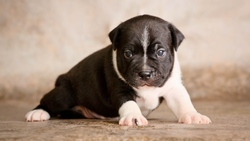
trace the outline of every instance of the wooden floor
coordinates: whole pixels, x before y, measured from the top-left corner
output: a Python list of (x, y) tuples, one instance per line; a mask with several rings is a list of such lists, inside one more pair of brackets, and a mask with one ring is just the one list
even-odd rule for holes
[(102, 141), (109, 141), (123, 140), (128, 141), (133, 140), (140, 141), (157, 140), (155, 141), (166, 140), (201, 140), (244, 141), (250, 141), (250, 101), (240, 102), (230, 102), (196, 101), (194, 104), (198, 111), (210, 117), (213, 123), (208, 125), (186, 125), (177, 123), (177, 119), (173, 115), (167, 108), (166, 104), (162, 104), (159, 108), (152, 113), (149, 118), (149, 125), (144, 127), (131, 127), (119, 126), (117, 120), (96, 120), (82, 119), (72, 120), (54, 119), (43, 122), (24, 122), (24, 114), (36, 105), (27, 103), (11, 101), (0, 101), (0, 141), (5, 140), (17, 140), (30, 141), (34, 140), (75, 141), (83, 141), (87, 140)]

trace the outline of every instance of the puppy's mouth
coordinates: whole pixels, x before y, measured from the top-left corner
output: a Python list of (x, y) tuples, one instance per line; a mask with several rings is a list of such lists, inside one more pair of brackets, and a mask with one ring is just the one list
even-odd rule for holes
[(146, 76), (146, 74), (143, 76), (138, 73), (132, 73), (135, 75), (128, 76), (126, 80), (128, 84), (132, 86), (137, 88), (140, 87), (159, 87), (162, 83), (164, 79), (164, 77), (159, 73), (153, 72), (150, 76)]
[(139, 78), (137, 81), (136, 79), (137, 87), (155, 87), (159, 85), (160, 80), (158, 79), (151, 78), (151, 79), (144, 80)]
[(160, 87), (159, 82), (154, 82), (150, 83), (146, 82), (137, 82), (134, 86), (134, 87), (139, 88), (146, 88), (159, 87), (159, 85)]
[(150, 87), (152, 85), (145, 83), (144, 84), (140, 84), (139, 87)]

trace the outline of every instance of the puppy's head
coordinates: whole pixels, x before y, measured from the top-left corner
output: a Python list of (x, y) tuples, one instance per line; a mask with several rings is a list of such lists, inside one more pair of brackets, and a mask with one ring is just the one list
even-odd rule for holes
[(164, 85), (164, 84), (171, 74), (174, 62), (174, 53), (178, 48), (184, 38), (183, 34), (174, 26), (168, 22), (156, 17), (146, 15), (135, 17), (124, 22), (114, 29), (109, 33), (109, 37), (112, 43), (113, 47), (113, 64), (116, 72), (121, 79), (133, 87), (137, 88), (145, 86), (154, 87), (160, 87)]

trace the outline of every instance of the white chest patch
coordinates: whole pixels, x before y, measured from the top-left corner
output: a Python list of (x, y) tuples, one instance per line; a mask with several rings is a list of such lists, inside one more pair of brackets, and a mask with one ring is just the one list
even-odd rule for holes
[(132, 88), (138, 93), (136, 94), (140, 97), (136, 98), (136, 102), (140, 108), (143, 115), (145, 116), (147, 115), (154, 109), (159, 105), (159, 98), (168, 95), (169, 91), (177, 84), (180, 84), (181, 82), (181, 74), (177, 55), (175, 52), (175, 60), (172, 72), (170, 78), (165, 82), (164, 86), (160, 87), (141, 87), (137, 89), (138, 88)]
[(143, 115), (146, 116), (154, 109), (159, 105), (160, 89), (158, 88), (146, 87), (142, 87), (144, 88), (135, 89), (137, 93), (138, 96), (140, 96), (136, 98), (136, 102), (140, 108)]

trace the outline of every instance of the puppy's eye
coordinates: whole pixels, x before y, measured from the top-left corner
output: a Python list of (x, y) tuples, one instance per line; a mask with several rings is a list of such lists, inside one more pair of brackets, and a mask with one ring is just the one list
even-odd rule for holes
[(157, 52), (157, 56), (162, 57), (164, 57), (166, 53), (164, 49), (161, 49), (157, 50), (156, 54)]
[(126, 50), (124, 53), (124, 56), (127, 58), (131, 58), (133, 55), (131, 51), (130, 50)]

